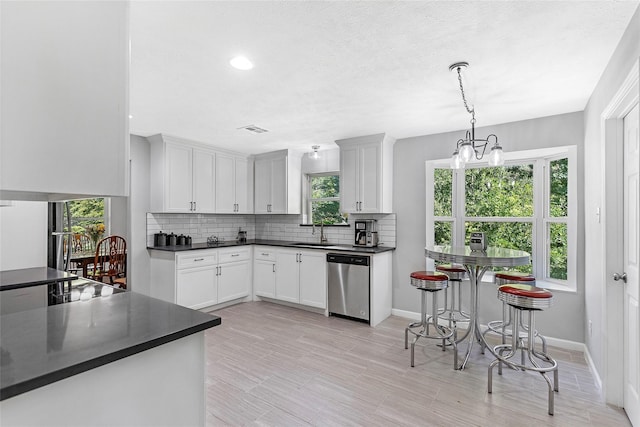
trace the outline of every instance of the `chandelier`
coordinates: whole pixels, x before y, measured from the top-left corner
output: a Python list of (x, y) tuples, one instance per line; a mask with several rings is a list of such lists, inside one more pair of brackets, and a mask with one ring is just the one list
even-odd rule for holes
[(469, 107), (464, 91), (461, 74), (461, 70), (469, 66), (468, 62), (459, 62), (450, 65), (449, 70), (457, 72), (458, 76), (459, 85), (464, 105), (467, 111), (472, 117), (470, 121), (471, 125), (471, 131), (467, 130), (465, 138), (457, 141), (456, 148), (452, 156), (450, 164), (452, 169), (460, 169), (465, 167), (465, 164), (473, 159), (480, 160), (483, 158), (488, 145), (492, 144), (488, 157), (488, 162), (490, 166), (498, 166), (504, 164), (504, 155), (501, 147), (498, 143), (497, 135), (491, 134), (486, 139), (476, 138), (475, 133), (475, 111), (473, 106)]

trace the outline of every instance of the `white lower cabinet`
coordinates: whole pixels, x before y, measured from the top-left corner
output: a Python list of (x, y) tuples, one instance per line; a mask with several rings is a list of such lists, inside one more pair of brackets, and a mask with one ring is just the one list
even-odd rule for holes
[(275, 299), (291, 302), (323, 309), (327, 308), (327, 286), (326, 263), (326, 254), (321, 251), (306, 251), (286, 249), (277, 249), (276, 253), (275, 274)]
[(217, 295), (217, 290), (215, 285), (216, 279), (216, 266), (207, 266), (203, 267), (186, 268), (182, 270), (177, 270), (176, 275), (176, 304), (194, 309), (198, 309), (209, 306), (214, 305), (218, 302)]
[(239, 247), (241, 248), (221, 249), (219, 253), (219, 264), (217, 268), (218, 303), (221, 303), (244, 297), (249, 296), (250, 292), (251, 268), (251, 251), (249, 247)]
[(254, 279), (253, 283), (254, 289), (254, 294), (257, 296), (271, 298), (275, 298), (276, 268), (276, 264), (275, 251), (268, 247), (262, 247), (258, 246), (254, 248), (254, 266), (253, 264)]
[(192, 250), (179, 253), (151, 250), (151, 283), (150, 296), (158, 298), (194, 309), (200, 309), (208, 307), (249, 296), (251, 287), (251, 248), (242, 246), (223, 249), (214, 249)]

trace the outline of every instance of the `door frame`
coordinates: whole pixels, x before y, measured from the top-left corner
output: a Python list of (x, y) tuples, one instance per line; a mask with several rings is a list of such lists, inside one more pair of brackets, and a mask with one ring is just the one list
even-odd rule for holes
[(602, 166), (602, 211), (604, 223), (603, 238), (606, 254), (601, 278), (603, 299), (602, 306), (602, 322), (606, 335), (603, 339), (604, 355), (603, 390), (606, 402), (618, 406), (623, 407), (624, 380), (623, 382), (624, 354), (617, 345), (609, 345), (605, 343), (622, 343), (624, 338), (623, 321), (624, 289), (619, 283), (613, 281), (613, 273), (622, 271), (623, 255), (623, 178), (621, 168), (623, 157), (623, 119), (639, 101), (640, 93), (639, 89), (640, 63), (637, 59), (629, 73), (601, 115), (601, 142), (600, 149)]

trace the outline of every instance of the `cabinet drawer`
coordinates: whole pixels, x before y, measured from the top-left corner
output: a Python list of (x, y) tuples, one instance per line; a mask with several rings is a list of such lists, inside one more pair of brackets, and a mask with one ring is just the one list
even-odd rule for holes
[(216, 250), (212, 251), (209, 250), (205, 251), (196, 251), (196, 253), (190, 251), (188, 254), (183, 254), (177, 255), (177, 259), (176, 263), (177, 269), (190, 268), (217, 264), (218, 258), (218, 254)]
[(233, 248), (222, 250), (220, 250), (219, 255), (219, 263), (224, 263), (237, 261), (246, 260), (250, 259), (250, 247), (243, 247), (241, 248)]
[(272, 248), (262, 247), (255, 247), (254, 250), (254, 259), (264, 260), (269, 261), (275, 261), (276, 257), (276, 253), (275, 252)]

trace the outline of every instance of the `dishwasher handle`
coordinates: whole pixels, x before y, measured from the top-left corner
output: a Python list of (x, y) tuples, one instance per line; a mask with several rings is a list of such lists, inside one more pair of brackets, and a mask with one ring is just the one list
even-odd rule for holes
[(356, 265), (369, 267), (370, 263), (370, 257), (368, 256), (349, 255), (333, 253), (327, 253), (327, 263), (335, 263)]

